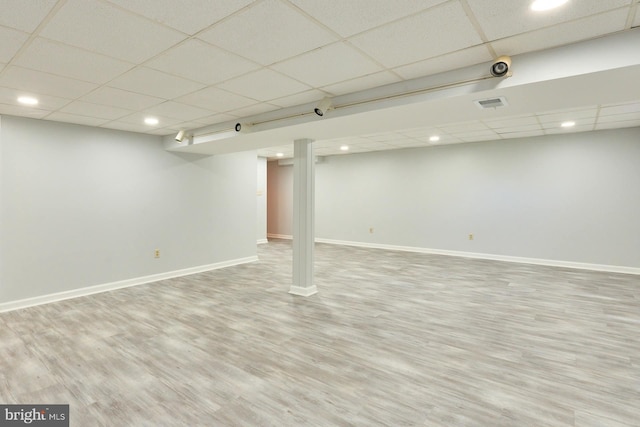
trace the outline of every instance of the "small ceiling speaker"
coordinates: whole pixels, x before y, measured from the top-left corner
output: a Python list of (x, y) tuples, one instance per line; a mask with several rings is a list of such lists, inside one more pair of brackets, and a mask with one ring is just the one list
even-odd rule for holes
[(186, 135), (186, 134), (185, 130), (180, 130), (175, 137), (175, 139), (178, 143), (182, 143), (183, 142)]
[(511, 58), (508, 56), (501, 56), (495, 60), (492, 65), (490, 70), (491, 74), (495, 77), (502, 77), (508, 75), (512, 75), (508, 73), (510, 73), (511, 67)]
[(326, 97), (324, 97), (314, 109), (315, 114), (316, 114), (321, 117), (332, 107), (332, 102), (330, 98)]

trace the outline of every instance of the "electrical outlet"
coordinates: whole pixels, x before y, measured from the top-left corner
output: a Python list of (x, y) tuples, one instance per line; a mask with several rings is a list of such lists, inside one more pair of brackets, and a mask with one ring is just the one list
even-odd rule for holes
[(160, 251), (159, 249), (155, 249), (154, 253), (154, 257), (156, 258), (160, 258)]
[(473, 234), (469, 234), (468, 237), (469, 240), (474, 240), (474, 236)]
[(374, 228), (372, 227), (369, 228), (369, 233), (372, 234), (374, 233)]

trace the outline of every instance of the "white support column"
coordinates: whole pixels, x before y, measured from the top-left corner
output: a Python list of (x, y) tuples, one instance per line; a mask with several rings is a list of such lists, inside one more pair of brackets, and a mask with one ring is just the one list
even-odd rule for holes
[(318, 292), (313, 280), (314, 272), (313, 266), (314, 256), (315, 226), (314, 228), (315, 212), (315, 165), (313, 151), (313, 140), (308, 139), (294, 140), (294, 183), (293, 206), (293, 281), (289, 293), (302, 296), (309, 296)]

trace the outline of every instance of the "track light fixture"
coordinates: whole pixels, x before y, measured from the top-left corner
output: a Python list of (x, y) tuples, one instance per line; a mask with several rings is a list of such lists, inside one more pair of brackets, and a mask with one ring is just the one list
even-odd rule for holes
[(180, 130), (175, 137), (175, 139), (178, 143), (182, 143), (184, 141), (186, 134), (185, 130)]
[(495, 77), (511, 76), (511, 58), (508, 56), (501, 56), (495, 60), (492, 65), (490, 69), (491, 74)]
[(332, 108), (332, 100), (328, 97), (324, 97), (314, 109), (315, 114), (321, 117), (331, 108)]
[(251, 128), (251, 124), (238, 122), (239, 123), (236, 123), (234, 128), (235, 130), (235, 132), (246, 133), (250, 132)]

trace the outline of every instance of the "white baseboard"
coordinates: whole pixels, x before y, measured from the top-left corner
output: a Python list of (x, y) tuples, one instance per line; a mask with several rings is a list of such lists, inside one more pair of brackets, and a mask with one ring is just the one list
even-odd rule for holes
[(292, 240), (292, 235), (288, 235), (274, 234), (268, 233), (267, 236), (268, 238), (279, 239), (283, 239)]
[(110, 291), (173, 278), (180, 277), (247, 263), (258, 261), (258, 256), (253, 256), (242, 258), (211, 264), (156, 274), (130, 279), (76, 289), (50, 294), (4, 303), (0, 303), (0, 313), (21, 309), (44, 304)]
[(289, 294), (306, 297), (316, 294), (318, 291), (316, 286), (314, 285), (310, 287), (304, 287), (294, 286), (292, 285), (289, 290)]
[(442, 255), (479, 259), (484, 259), (508, 262), (550, 266), (586, 270), (618, 273), (640, 275), (640, 268), (622, 266), (582, 263), (578, 262), (531, 258), (490, 254), (425, 248), (361, 242), (357, 242), (337, 240), (330, 239), (316, 238), (315, 243), (321, 243), (390, 250)]
[(264, 238), (266, 239), (259, 239), (257, 240), (257, 244), (264, 244), (268, 243), (268, 239)]

